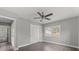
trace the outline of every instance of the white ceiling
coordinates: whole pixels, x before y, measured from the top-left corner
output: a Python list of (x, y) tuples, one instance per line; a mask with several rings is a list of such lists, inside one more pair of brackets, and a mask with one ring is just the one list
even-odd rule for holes
[[(31, 20), (31, 21), (43, 24), (50, 22), (61, 20), (72, 17), (79, 16), (79, 8), (77, 7), (3, 7), (5, 8), (1, 8), (3, 9), (18, 15), (19, 16), (25, 18), (27, 20)], [(42, 22), (39, 21), (39, 19), (34, 19), (34, 17), (38, 17), (37, 11), (38, 12), (42, 12), (42, 11), (46, 14), (52, 13), (55, 15), (48, 17), (52, 19), (50, 21), (46, 21), (46, 20)]]

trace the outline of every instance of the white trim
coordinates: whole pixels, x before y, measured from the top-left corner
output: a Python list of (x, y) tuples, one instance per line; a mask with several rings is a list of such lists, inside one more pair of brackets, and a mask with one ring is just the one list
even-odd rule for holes
[(15, 18), (5, 16), (1, 15), (0, 16), (0, 17), (5, 18), (11, 20), (15, 20)]
[(14, 50), (17, 50), (17, 47), (16, 42), (17, 44), (16, 37), (16, 21), (17, 20), (13, 21), (11, 28), (12, 28), (11, 31), (11, 42)]
[(76, 46), (65, 44), (55, 42), (47, 41), (42, 41), (45, 42), (52, 43), (60, 45), (62, 45), (75, 48), (79, 49), (79, 47), (77, 46)]
[[(58, 43), (49, 41), (38, 41), (41, 42), (45, 42), (57, 44), (66, 46), (75, 48), (79, 49), (79, 47), (70, 45)], [(32, 42), (34, 43), (29, 43), (24, 45), (18, 46), (19, 47), (14, 50), (19, 50), (19, 48), (30, 45), (35, 43), (39, 43), (37, 42)]]

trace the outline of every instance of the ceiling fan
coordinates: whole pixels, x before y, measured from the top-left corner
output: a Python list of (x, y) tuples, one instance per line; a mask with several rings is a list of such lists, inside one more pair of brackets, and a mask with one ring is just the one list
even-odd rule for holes
[(40, 23), (41, 22), (45, 19), (46, 20), (52, 20), (49, 18), (48, 17), (54, 14), (52, 13), (50, 13), (46, 15), (45, 16), (44, 12), (37, 12), (37, 14), (41, 17), (36, 17), (33, 19), (40, 19)]

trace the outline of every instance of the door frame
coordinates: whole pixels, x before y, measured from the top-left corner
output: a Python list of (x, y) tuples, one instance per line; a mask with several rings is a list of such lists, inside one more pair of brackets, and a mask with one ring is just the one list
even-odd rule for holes
[(15, 50), (19, 49), (17, 47), (16, 34), (16, 19), (11, 17), (4, 16), (0, 15), (0, 18), (9, 19), (7, 20), (12, 20), (13, 21), (11, 25), (11, 40), (12, 48)]

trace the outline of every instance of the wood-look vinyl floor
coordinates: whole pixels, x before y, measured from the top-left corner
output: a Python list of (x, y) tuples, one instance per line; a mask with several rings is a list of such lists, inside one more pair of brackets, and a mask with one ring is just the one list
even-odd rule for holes
[(33, 44), (19, 48), (19, 51), (79, 51), (79, 49), (71, 47), (60, 45), (51, 43), (43, 42), (40, 42)]
[(13, 49), (11, 45), (12, 44), (4, 43), (0, 43), (0, 51), (13, 51)]
[[(51, 43), (43, 42), (40, 42), (36, 43), (26, 46), (19, 48), (18, 52), (19, 51), (79, 51), (79, 49), (71, 47), (60, 45)], [(10, 44), (4, 43), (0, 43), (0, 51), (13, 51), (12, 46)]]

